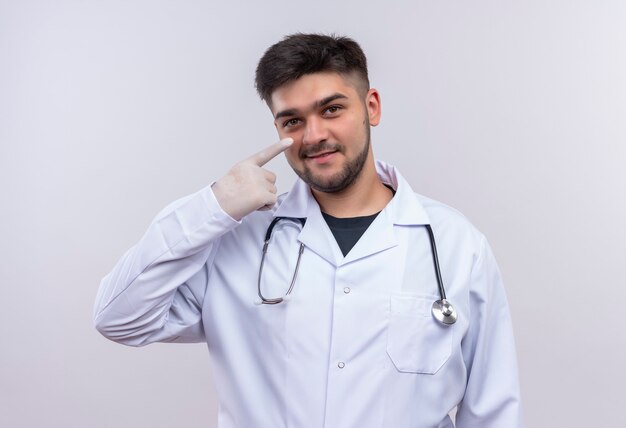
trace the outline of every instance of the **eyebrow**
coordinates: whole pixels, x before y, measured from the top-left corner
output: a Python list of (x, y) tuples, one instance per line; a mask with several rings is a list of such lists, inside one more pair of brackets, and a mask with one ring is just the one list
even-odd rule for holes
[[(312, 104), (312, 109), (319, 108), (333, 101), (340, 99), (345, 99), (349, 98), (345, 95), (340, 93), (336, 93), (317, 101)], [(294, 116), (300, 113), (298, 109), (292, 108), (294, 109), (289, 109), (278, 112), (275, 116), (275, 120), (287, 116)]]

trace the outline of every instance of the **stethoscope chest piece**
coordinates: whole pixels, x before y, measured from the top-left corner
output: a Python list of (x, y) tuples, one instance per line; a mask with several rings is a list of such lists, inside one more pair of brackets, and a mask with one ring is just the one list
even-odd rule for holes
[(452, 304), (445, 299), (441, 299), (443, 300), (438, 300), (433, 303), (431, 312), (435, 318), (441, 323), (445, 325), (450, 325), (455, 323), (457, 319), (457, 314)]

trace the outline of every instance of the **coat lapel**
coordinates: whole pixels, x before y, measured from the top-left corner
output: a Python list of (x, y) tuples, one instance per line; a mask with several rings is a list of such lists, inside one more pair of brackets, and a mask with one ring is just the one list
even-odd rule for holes
[(274, 213), (274, 217), (285, 217), (306, 218), (306, 222), (297, 239), (309, 249), (336, 267), (344, 258), (333, 235), (321, 214), (319, 206), (317, 202), (312, 195), (308, 186), (299, 178)]

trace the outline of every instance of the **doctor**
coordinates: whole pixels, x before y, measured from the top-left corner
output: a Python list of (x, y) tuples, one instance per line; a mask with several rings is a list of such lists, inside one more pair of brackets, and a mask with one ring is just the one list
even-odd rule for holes
[[(155, 342), (208, 342), (219, 399), (219, 427), (441, 428), (454, 426), (450, 414), (455, 408), (457, 428), (512, 428), (521, 426), (516, 356), (507, 301), (495, 259), (483, 235), (456, 210), (415, 193), (396, 168), (374, 159), (369, 130), (381, 121), (380, 93), (369, 86), (366, 59), (358, 44), (349, 38), (296, 33), (269, 48), (261, 59), (256, 74), (256, 88), (269, 107), (281, 141), (240, 162), (215, 183), (168, 206), (156, 217), (141, 240), (129, 250), (101, 283), (95, 307), (95, 326), (108, 339), (136, 347)], [(430, 310), (440, 296), (427, 225), (433, 230), (447, 300), (453, 304), (457, 321), (450, 325), (439, 322)], [(288, 194), (276, 196), (275, 175), (262, 166), (281, 152), (299, 177)], [(286, 217), (273, 225), (265, 257), (262, 249), (271, 222), (278, 217)]]

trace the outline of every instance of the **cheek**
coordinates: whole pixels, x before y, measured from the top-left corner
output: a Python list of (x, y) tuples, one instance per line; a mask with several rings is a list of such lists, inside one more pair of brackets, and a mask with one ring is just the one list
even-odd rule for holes
[(277, 132), (280, 140), (288, 137), (293, 139), (294, 143), (292, 147), (301, 142), (302, 137), (302, 133), (299, 129), (297, 130), (292, 130), (288, 131), (288, 130), (276, 127)]
[(298, 154), (300, 149), (300, 143), (296, 141), (294, 141), (294, 143), (284, 152), (288, 162), (292, 166), (296, 160), (297, 161), (299, 158)]

